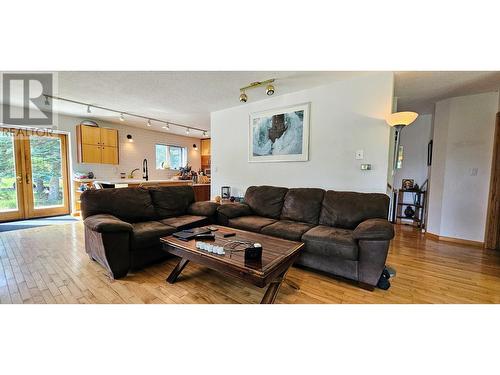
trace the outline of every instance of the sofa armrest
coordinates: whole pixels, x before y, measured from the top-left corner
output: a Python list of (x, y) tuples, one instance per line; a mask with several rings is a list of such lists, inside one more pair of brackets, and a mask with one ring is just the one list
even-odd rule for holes
[(218, 216), (217, 219), (219, 224), (227, 226), (230, 219), (242, 216), (252, 215), (252, 211), (250, 207), (243, 203), (226, 203), (228, 204), (223, 204), (218, 207), (217, 212)]
[(121, 220), (112, 215), (106, 214), (98, 214), (87, 217), (84, 221), (85, 226), (90, 229), (96, 232), (102, 233), (107, 232), (122, 232), (124, 231), (129, 232), (133, 230), (133, 228), (131, 224)]
[(216, 213), (219, 206), (219, 204), (215, 202), (209, 201), (200, 201), (192, 204), (188, 207), (188, 213), (194, 215), (211, 217), (215, 216)]
[(369, 219), (362, 222), (357, 226), (353, 232), (353, 238), (357, 240), (391, 240), (394, 236), (394, 229), (392, 224), (388, 220), (384, 219)]

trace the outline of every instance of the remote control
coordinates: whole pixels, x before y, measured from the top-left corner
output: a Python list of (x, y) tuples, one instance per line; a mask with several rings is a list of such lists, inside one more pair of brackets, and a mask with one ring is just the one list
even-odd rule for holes
[(225, 238), (234, 236), (237, 234), (234, 232), (230, 232), (232, 233), (224, 233), (223, 236)]

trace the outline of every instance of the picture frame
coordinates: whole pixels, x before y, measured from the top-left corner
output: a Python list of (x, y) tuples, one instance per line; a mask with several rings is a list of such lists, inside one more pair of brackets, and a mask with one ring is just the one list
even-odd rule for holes
[(432, 161), (433, 145), (433, 140), (430, 140), (428, 144), (427, 157), (427, 166), (431, 166), (432, 165)]
[(413, 190), (414, 188), (414, 180), (412, 179), (402, 179), (402, 190)]
[(282, 162), (305, 161), (309, 161), (309, 138), (310, 116), (310, 103), (304, 103), (295, 105), (251, 113), (249, 117), (249, 162)]

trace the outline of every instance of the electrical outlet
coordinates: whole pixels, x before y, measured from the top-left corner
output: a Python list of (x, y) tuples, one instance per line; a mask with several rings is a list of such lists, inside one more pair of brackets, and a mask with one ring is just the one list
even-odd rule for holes
[(355, 159), (358, 160), (363, 160), (364, 158), (364, 150), (357, 150), (355, 154)]
[(360, 169), (363, 170), (371, 170), (372, 168), (371, 164), (361, 164)]

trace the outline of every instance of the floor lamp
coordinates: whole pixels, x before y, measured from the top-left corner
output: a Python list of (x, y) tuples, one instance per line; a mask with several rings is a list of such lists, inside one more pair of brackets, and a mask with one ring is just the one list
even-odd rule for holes
[[(395, 135), (396, 137), (395, 142), (393, 163), (392, 170), (392, 175), (394, 176), (397, 167), (397, 163), (399, 155), (400, 139), (402, 129), (414, 122), (418, 116), (416, 112), (405, 111), (403, 112), (399, 112), (393, 113), (388, 117), (386, 121), (389, 125), (395, 129)], [(387, 265), (386, 268), (392, 278), (396, 273), (395, 269)], [(393, 206), (394, 208), (397, 200), (393, 199)]]

